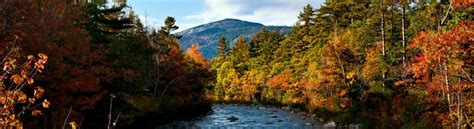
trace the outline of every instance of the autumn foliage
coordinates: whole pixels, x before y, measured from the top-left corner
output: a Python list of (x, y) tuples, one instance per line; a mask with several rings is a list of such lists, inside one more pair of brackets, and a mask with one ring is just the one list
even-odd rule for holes
[[(189, 59), (180, 48), (177, 41), (177, 37), (169, 33), (175, 29), (162, 28), (153, 32), (144, 26), (125, 1), (94, 1), (76, 0), (72, 1), (54, 0), (41, 0), (37, 1), (0, 1), (0, 42), (0, 55), (6, 57), (2, 64), (5, 68), (1, 76), (5, 86), (1, 100), (8, 109), (4, 113), (2, 124), (18, 125), (22, 123), (25, 128), (125, 128), (135, 125), (143, 127), (153, 127), (160, 122), (165, 122), (171, 118), (183, 117), (184, 113), (177, 111), (190, 111), (191, 108), (200, 109), (200, 112), (192, 112), (188, 114), (199, 114), (209, 110), (209, 105), (203, 97), (204, 87), (210, 82), (206, 60), (197, 51), (197, 47), (189, 53)], [(21, 122), (19, 116), (26, 113), (34, 115), (43, 115), (40, 117), (22, 117)], [(31, 55), (44, 52), (38, 57), (29, 56), (23, 60), (21, 55)], [(5, 48), (11, 49), (15, 54), (9, 55)], [(161, 33), (156, 36), (149, 33)], [(166, 21), (168, 25), (175, 22)], [(45, 112), (41, 107), (49, 109)], [(43, 65), (48, 59), (48, 65)], [(31, 75), (36, 75), (34, 81)], [(26, 62), (18, 65), (17, 62)], [(162, 46), (157, 47), (156, 42)]]
[(473, 50), (472, 42), (474, 42), (474, 21), (461, 21), (461, 22), (452, 27), (450, 31), (437, 33), (431, 32), (420, 32), (417, 36), (413, 38), (413, 44), (407, 47), (409, 49), (418, 49), (422, 52), (420, 54), (412, 58), (412, 63), (408, 69), (413, 75), (415, 84), (420, 84), (425, 85), (431, 99), (431, 103), (437, 105), (442, 105), (446, 104), (448, 108), (444, 109), (450, 111), (446, 111), (439, 116), (443, 121), (443, 124), (448, 125), (454, 124), (458, 121), (463, 121), (462, 125), (466, 125), (471, 124), (464, 120), (471, 119), (471, 118), (467, 116), (472, 116), (473, 112), (471, 108), (473, 104), (467, 98), (472, 95), (469, 91), (474, 87), (471, 73), (473, 60), (472, 58)]
[(328, 1), (317, 10), (308, 4), (301, 13), (292, 33), (263, 30), (251, 37), (242, 36), (238, 38), (231, 49), (225, 38), (221, 38), (219, 45), (219, 56), (208, 62), (199, 51), (200, 46), (196, 44), (184, 52), (179, 45), (180, 35), (173, 34), (178, 28), (173, 17), (167, 17), (162, 28), (150, 28), (146, 27), (124, 0), (114, 0), (110, 2), (103, 0), (49, 0), (17, 1), (5, 0), (0, 3), (0, 58), (2, 56), (0, 78), (0, 128), (154, 128), (159, 124), (182, 118), (203, 114), (211, 110), (209, 101), (283, 105), (301, 109), (314, 114), (324, 121), (334, 121), (339, 125), (360, 123), (368, 128), (472, 128), (474, 116), (472, 99), (474, 84), (472, 72), (474, 64), (473, 53), (474, 29), (472, 0), (454, 0), (449, 2), (405, 1)]
[[(42, 115), (42, 109), (46, 109), (50, 107), (50, 103), (47, 99), (43, 99), (43, 95), (45, 91), (43, 87), (35, 85), (34, 77), (38, 74), (42, 74), (49, 57), (41, 53), (36, 56), (30, 55), (25, 58), (16, 57), (19, 55), (18, 47), (10, 46), (11, 49), (6, 49), (7, 55), (3, 59), (1, 63), (2, 69), (0, 73), (0, 94), (0, 104), (2, 108), (0, 110), (1, 115), (0, 122), (0, 128), (23, 128), (23, 123), (20, 118), (26, 114), (29, 116), (37, 116)], [(20, 36), (15, 36), (13, 43), (14, 44), (21, 40)]]
[(364, 123), (365, 128), (471, 128), (473, 116), (472, 101), (473, 76), (473, 51), (474, 24), (472, 20), (472, 1), (455, 0), (450, 2), (420, 1), (328, 1), (318, 9), (313, 9), (310, 4), (301, 11), (292, 33), (286, 34), (264, 30), (252, 36), (249, 41), (239, 38), (229, 53), (221, 52), (227, 47), (224, 38), (219, 47), (221, 54), (210, 62), (217, 75), (214, 91), (216, 101), (251, 103), (261, 103), (288, 106), (305, 110), (318, 116), (326, 121), (335, 121), (340, 124)]
[(197, 44), (193, 44), (191, 48), (188, 49), (186, 53), (191, 59), (200, 64), (205, 68), (206, 68), (210, 67), (207, 65), (209, 65), (207, 61), (204, 57), (199, 51), (200, 50), (200, 46)]

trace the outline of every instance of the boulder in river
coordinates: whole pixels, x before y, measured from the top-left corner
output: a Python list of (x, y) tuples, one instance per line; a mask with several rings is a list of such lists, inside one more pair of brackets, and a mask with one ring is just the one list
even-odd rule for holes
[(282, 109), (287, 111), (292, 110), (292, 108), (288, 106), (283, 106)]
[(325, 120), (321, 118), (319, 118), (318, 121), (320, 122), (324, 122)]
[(336, 126), (335, 122), (331, 122), (327, 123), (324, 125), (323, 124), (323, 128), (336, 128)]
[(351, 129), (357, 129), (361, 128), (361, 124), (350, 124), (349, 127)]
[(230, 122), (234, 122), (238, 120), (238, 118), (234, 116), (231, 116), (226, 119), (230, 121)]

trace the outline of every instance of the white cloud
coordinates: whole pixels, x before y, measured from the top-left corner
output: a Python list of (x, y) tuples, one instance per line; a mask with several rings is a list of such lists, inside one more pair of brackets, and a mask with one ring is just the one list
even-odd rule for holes
[(182, 24), (178, 24), (179, 28), (179, 29), (174, 32), (179, 32), (183, 30), (198, 26), (199, 25), (201, 24), (198, 23), (180, 23)]
[(200, 21), (202, 25), (202, 23), (206, 23), (223, 19), (228, 18), (234, 18), (249, 21), (257, 22), (262, 23), (266, 25), (293, 25), (297, 20), (297, 16), (304, 6), (310, 3), (315, 7), (319, 7), (319, 5), (324, 1), (320, 0), (316, 2), (312, 0), (247, 0), (205, 0), (205, 9), (201, 12), (196, 15), (185, 16), (184, 19), (195, 20)]
[(139, 16), (140, 20), (144, 26), (147, 26), (149, 28), (153, 28), (158, 29), (158, 27), (162, 26), (163, 22), (162, 20), (156, 19), (151, 17)]
[[(151, 29), (153, 28), (158, 30), (163, 24), (164, 20), (157, 19), (152, 17), (139, 16), (140, 19), (143, 25), (149, 27), (147, 28)], [(176, 23), (179, 27), (179, 29), (173, 32), (179, 32), (186, 29), (194, 27), (200, 25), (200, 23)]]

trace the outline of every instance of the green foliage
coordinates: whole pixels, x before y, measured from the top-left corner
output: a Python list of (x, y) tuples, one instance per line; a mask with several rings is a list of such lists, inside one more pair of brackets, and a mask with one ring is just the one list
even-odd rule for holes
[(237, 39), (237, 40), (234, 47), (232, 48), (230, 56), (230, 60), (235, 66), (237, 70), (242, 72), (239, 72), (239, 75), (242, 75), (243, 71), (248, 69), (248, 63), (245, 61), (248, 61), (250, 58), (249, 45), (246, 40), (243, 36), (242, 36)]
[(238, 77), (237, 73), (232, 64), (232, 63), (225, 61), (227, 62), (222, 63), (221, 67), (218, 69), (217, 74), (216, 83), (214, 89), (214, 91), (217, 97), (221, 99), (226, 95), (228, 95), (232, 96), (235, 87), (231, 87), (231, 86), (234, 81), (233, 79), (237, 79)]
[[(443, 88), (443, 81), (437, 81), (441, 76), (433, 77), (437, 71), (419, 63), (439, 53), (432, 53), (423, 47), (442, 47), (434, 44), (420, 44), (420, 42), (437, 42), (424, 33), (419, 37), (413, 37), (423, 31), (448, 31), (449, 33), (439, 40), (448, 40), (445, 45), (458, 43), (462, 44), (467, 42), (463, 36), (457, 37), (450, 30), (458, 30), (460, 35), (466, 35), (464, 30), (459, 28), (460, 24), (467, 26), (471, 24), (472, 14), (472, 7), (459, 8), (453, 9), (449, 12), (445, 24), (441, 24), (440, 18), (446, 16), (447, 4), (434, 2), (428, 3), (421, 2), (415, 3), (405, 1), (328, 1), (316, 11), (309, 5), (303, 8), (293, 29), (293, 34), (282, 36), (277, 32), (264, 30), (252, 36), (248, 46), (241, 37), (228, 55), (222, 55), (217, 57), (212, 61), (213, 69), (217, 71), (218, 77), (215, 94), (219, 96), (217, 100), (231, 101), (260, 102), (279, 105), (302, 105), (303, 109), (317, 114), (329, 121), (335, 121), (342, 124), (363, 123), (364, 127), (373, 128), (425, 128), (440, 127), (440, 122), (464, 118), (448, 110), (440, 101), (441, 93), (448, 94)], [(449, 69), (459, 69), (461, 64), (452, 62), (463, 62), (464, 57), (450, 54), (453, 59), (447, 65)], [(435, 87), (436, 95), (420, 87)], [(455, 85), (462, 82), (448, 77), (450, 85)], [(417, 49), (409, 49), (405, 48), (416, 41)], [(461, 108), (461, 103), (459, 108), (454, 110), (463, 110), (468, 114), (473, 111)], [(242, 99), (250, 95), (258, 101)], [(462, 49), (448, 48), (454, 51), (465, 51), (467, 46)], [(465, 84), (472, 85), (472, 82), (463, 82), (461, 87), (465, 88)], [(424, 52), (427, 56), (416, 56)], [(228, 93), (232, 93), (232, 97), (225, 97)], [(408, 9), (402, 14), (403, 6)], [(419, 62), (410, 66), (406, 64)], [(441, 63), (434, 67), (441, 67)], [(450, 117), (444, 116), (451, 113)], [(443, 51), (448, 49), (439, 49)]]
[(223, 56), (227, 54), (229, 48), (229, 44), (225, 37), (223, 35), (219, 40), (217, 49), (219, 56)]
[(160, 34), (163, 35), (170, 35), (172, 31), (174, 31), (180, 28), (176, 25), (175, 26), (176, 19), (175, 21), (174, 17), (170, 17), (168, 16), (165, 20), (164, 24), (159, 31)]

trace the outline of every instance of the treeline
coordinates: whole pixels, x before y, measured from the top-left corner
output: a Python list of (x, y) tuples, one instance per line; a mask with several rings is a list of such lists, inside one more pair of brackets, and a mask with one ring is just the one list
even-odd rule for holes
[[(2, 105), (0, 127), (5, 128), (22, 126), (24, 128), (152, 128), (157, 124), (178, 118), (207, 112), (210, 108), (210, 104), (204, 97), (205, 88), (212, 79), (207, 62), (198, 51), (199, 46), (195, 46), (186, 53), (181, 50), (177, 42), (180, 37), (172, 34), (177, 28), (174, 18), (168, 16), (163, 27), (155, 31), (144, 27), (137, 16), (125, 1), (119, 0), (109, 3), (105, 0), (49, 0), (15, 1), (5, 0), (0, 2), (0, 56), (4, 59), (1, 65), (10, 68), (2, 70), (0, 104)], [(47, 62), (41, 72), (35, 72), (34, 84), (42, 87), (25, 86), (21, 91), (20, 97), (8, 97), (13, 82), (22, 82), (23, 78), (29, 81), (29, 74), (21, 72), (21, 78), (14, 75), (18, 70), (26, 65), (16, 65), (15, 61), (21, 62), (25, 61), (34, 68), (44, 65), (31, 65), (35, 58), (26, 55), (36, 55), (44, 52), (38, 58), (41, 63)], [(46, 106), (40, 107), (33, 105), (36, 98), (38, 103), (47, 100)], [(25, 101), (26, 97), (32, 100), (30, 105)], [(43, 92), (44, 96), (35, 96)], [(32, 72), (37, 70), (29, 68)]]
[(298, 15), (299, 20), (293, 28), (293, 34), (282, 35), (277, 31), (263, 30), (248, 40), (242, 37), (236, 41), (235, 45), (231, 48), (225, 38), (221, 38), (218, 47), (219, 56), (212, 60), (212, 70), (216, 72), (216, 81), (213, 88), (213, 99), (217, 101), (244, 102), (255, 102), (298, 107), (315, 114), (328, 121), (334, 121), (340, 124), (362, 123), (366, 128), (441, 128), (442, 126), (462, 128), (471, 128), (474, 111), (472, 103), (474, 82), (473, 77), (474, 61), (473, 57), (474, 17), (474, 9), (473, 2), (460, 0), (436, 2), (411, 2), (404, 0), (400, 1), (327, 1), (318, 10), (309, 5)]

